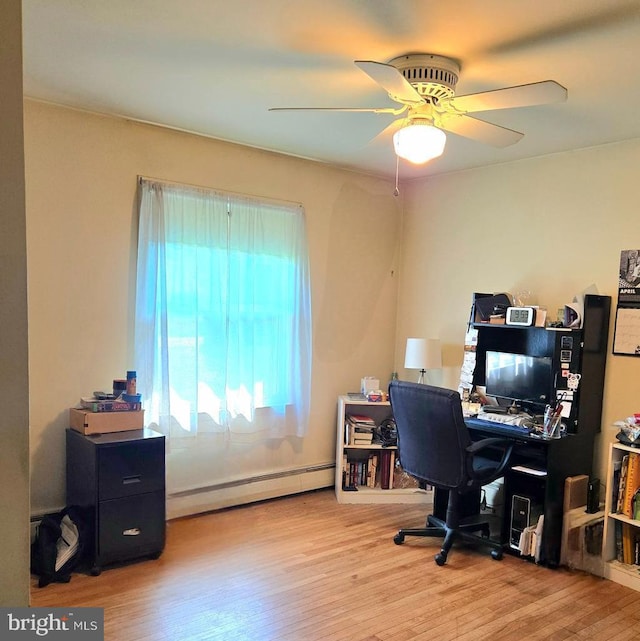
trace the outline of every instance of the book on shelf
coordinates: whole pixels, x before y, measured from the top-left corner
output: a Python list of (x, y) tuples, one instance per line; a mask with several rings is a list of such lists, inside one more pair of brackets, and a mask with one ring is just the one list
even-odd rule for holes
[(632, 519), (640, 521), (640, 488), (634, 494), (632, 501)]
[(621, 460), (617, 460), (613, 462), (613, 469), (612, 492), (612, 498), (611, 505), (613, 510), (616, 510), (617, 506), (620, 486)]
[(419, 487), (417, 481), (411, 476), (411, 483), (399, 482), (399, 473), (403, 478), (407, 475), (396, 462), (396, 450), (382, 449), (376, 452), (370, 452), (366, 458), (350, 458), (348, 454), (343, 454), (342, 469), (342, 486), (344, 491), (357, 491), (360, 487), (384, 489)]
[(377, 454), (370, 454), (368, 459), (367, 476), (367, 487), (371, 488), (375, 488), (377, 483), (378, 458)]
[(633, 565), (635, 563), (636, 553), (636, 547), (638, 543), (637, 536), (637, 529), (632, 525), (628, 523), (622, 523), (622, 562), (629, 565)]
[(373, 432), (365, 433), (359, 432), (355, 432), (353, 435), (352, 444), (357, 445), (370, 445), (373, 441)]
[(614, 535), (616, 559), (620, 562), (629, 565), (640, 565), (640, 529), (629, 523), (616, 521)]
[(626, 453), (621, 460), (621, 466), (619, 484), (617, 500), (616, 511), (618, 513), (622, 513), (623, 511), (624, 496), (626, 484), (627, 471), (628, 467), (628, 461), (629, 459)]
[(133, 402), (121, 400), (100, 400), (93, 397), (81, 397), (80, 402), (80, 407), (95, 413), (102, 412), (140, 411), (143, 408), (141, 402)]
[(374, 436), (373, 432), (363, 432), (349, 431), (349, 433), (345, 435), (346, 437), (345, 445), (367, 444), (371, 445), (374, 441)]
[(614, 545), (616, 560), (621, 563), (629, 565), (640, 565), (640, 530), (632, 525), (624, 522), (616, 521), (614, 527)]
[(342, 489), (347, 491), (348, 487), (348, 459), (346, 454), (343, 454), (342, 467)]
[(623, 552), (622, 529), (622, 522), (618, 521), (615, 521), (614, 528), (614, 535), (616, 561), (623, 562)]
[(343, 490), (350, 491), (355, 491), (360, 487), (375, 487), (376, 481), (377, 457), (374, 455), (370, 455), (365, 459), (350, 459), (346, 453), (343, 457), (342, 477), (343, 481)]
[(353, 414), (350, 413), (346, 415), (347, 420), (351, 423), (359, 425), (368, 426), (373, 428), (376, 424), (374, 419), (367, 415)]
[(393, 489), (393, 483), (395, 464), (395, 450), (382, 449), (380, 453), (380, 485), (381, 489)]
[(374, 431), (376, 424), (374, 420), (370, 417), (362, 415), (352, 415), (350, 414), (346, 416), (345, 425), (345, 445), (364, 444), (369, 444), (373, 441)]
[(640, 487), (640, 454), (631, 451), (628, 456), (626, 479), (623, 498), (622, 513), (629, 518), (633, 518), (633, 499), (636, 492)]

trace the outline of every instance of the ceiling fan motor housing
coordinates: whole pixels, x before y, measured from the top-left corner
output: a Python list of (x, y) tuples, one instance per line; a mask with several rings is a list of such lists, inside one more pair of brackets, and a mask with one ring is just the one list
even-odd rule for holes
[(410, 54), (394, 58), (388, 63), (397, 69), (422, 97), (435, 98), (437, 101), (453, 97), (455, 93), (455, 87), (459, 78), (460, 66), (457, 62), (449, 58), (432, 54)]

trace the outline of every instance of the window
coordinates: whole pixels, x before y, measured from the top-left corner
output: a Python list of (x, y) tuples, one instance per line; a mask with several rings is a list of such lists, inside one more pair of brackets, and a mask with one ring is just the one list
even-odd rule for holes
[(143, 394), (146, 421), (170, 436), (194, 435), (200, 431), (263, 432), (269, 436), (304, 435), (308, 423), (311, 361), (311, 315), (309, 273), (304, 213), (300, 205), (272, 202), (205, 189), (140, 179), (140, 191), (135, 340), (139, 392)]

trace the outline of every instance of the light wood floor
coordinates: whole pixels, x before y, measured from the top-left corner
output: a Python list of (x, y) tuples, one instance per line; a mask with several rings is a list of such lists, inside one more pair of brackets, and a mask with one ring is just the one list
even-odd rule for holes
[(218, 641), (462, 641), (565, 640), (623, 641), (640, 639), (640, 593), (586, 574), (561, 569), (551, 570), (508, 555), (499, 563), (480, 551), (454, 548), (445, 567), (437, 567), (433, 560), (439, 539), (408, 539), (401, 547), (393, 544), (393, 535), (400, 526), (422, 526), (426, 516), (424, 507), (400, 505), (338, 505), (332, 491), (325, 490), (169, 522), (166, 550), (160, 558), (106, 570), (98, 578), (76, 573), (69, 584), (53, 584), (41, 589), (32, 582), (32, 606), (96, 606), (105, 608), (105, 638), (109, 641), (213, 640)]

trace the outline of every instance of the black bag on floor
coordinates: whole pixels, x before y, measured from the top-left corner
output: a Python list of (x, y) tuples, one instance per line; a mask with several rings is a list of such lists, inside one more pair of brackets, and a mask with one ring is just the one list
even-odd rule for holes
[(89, 527), (90, 520), (85, 509), (75, 506), (70, 506), (59, 512), (44, 517), (38, 526), (35, 538), (31, 546), (31, 572), (39, 577), (38, 587), (44, 587), (53, 582), (65, 583), (70, 581), (72, 571), (80, 566), (86, 557), (87, 545), (90, 540)]

